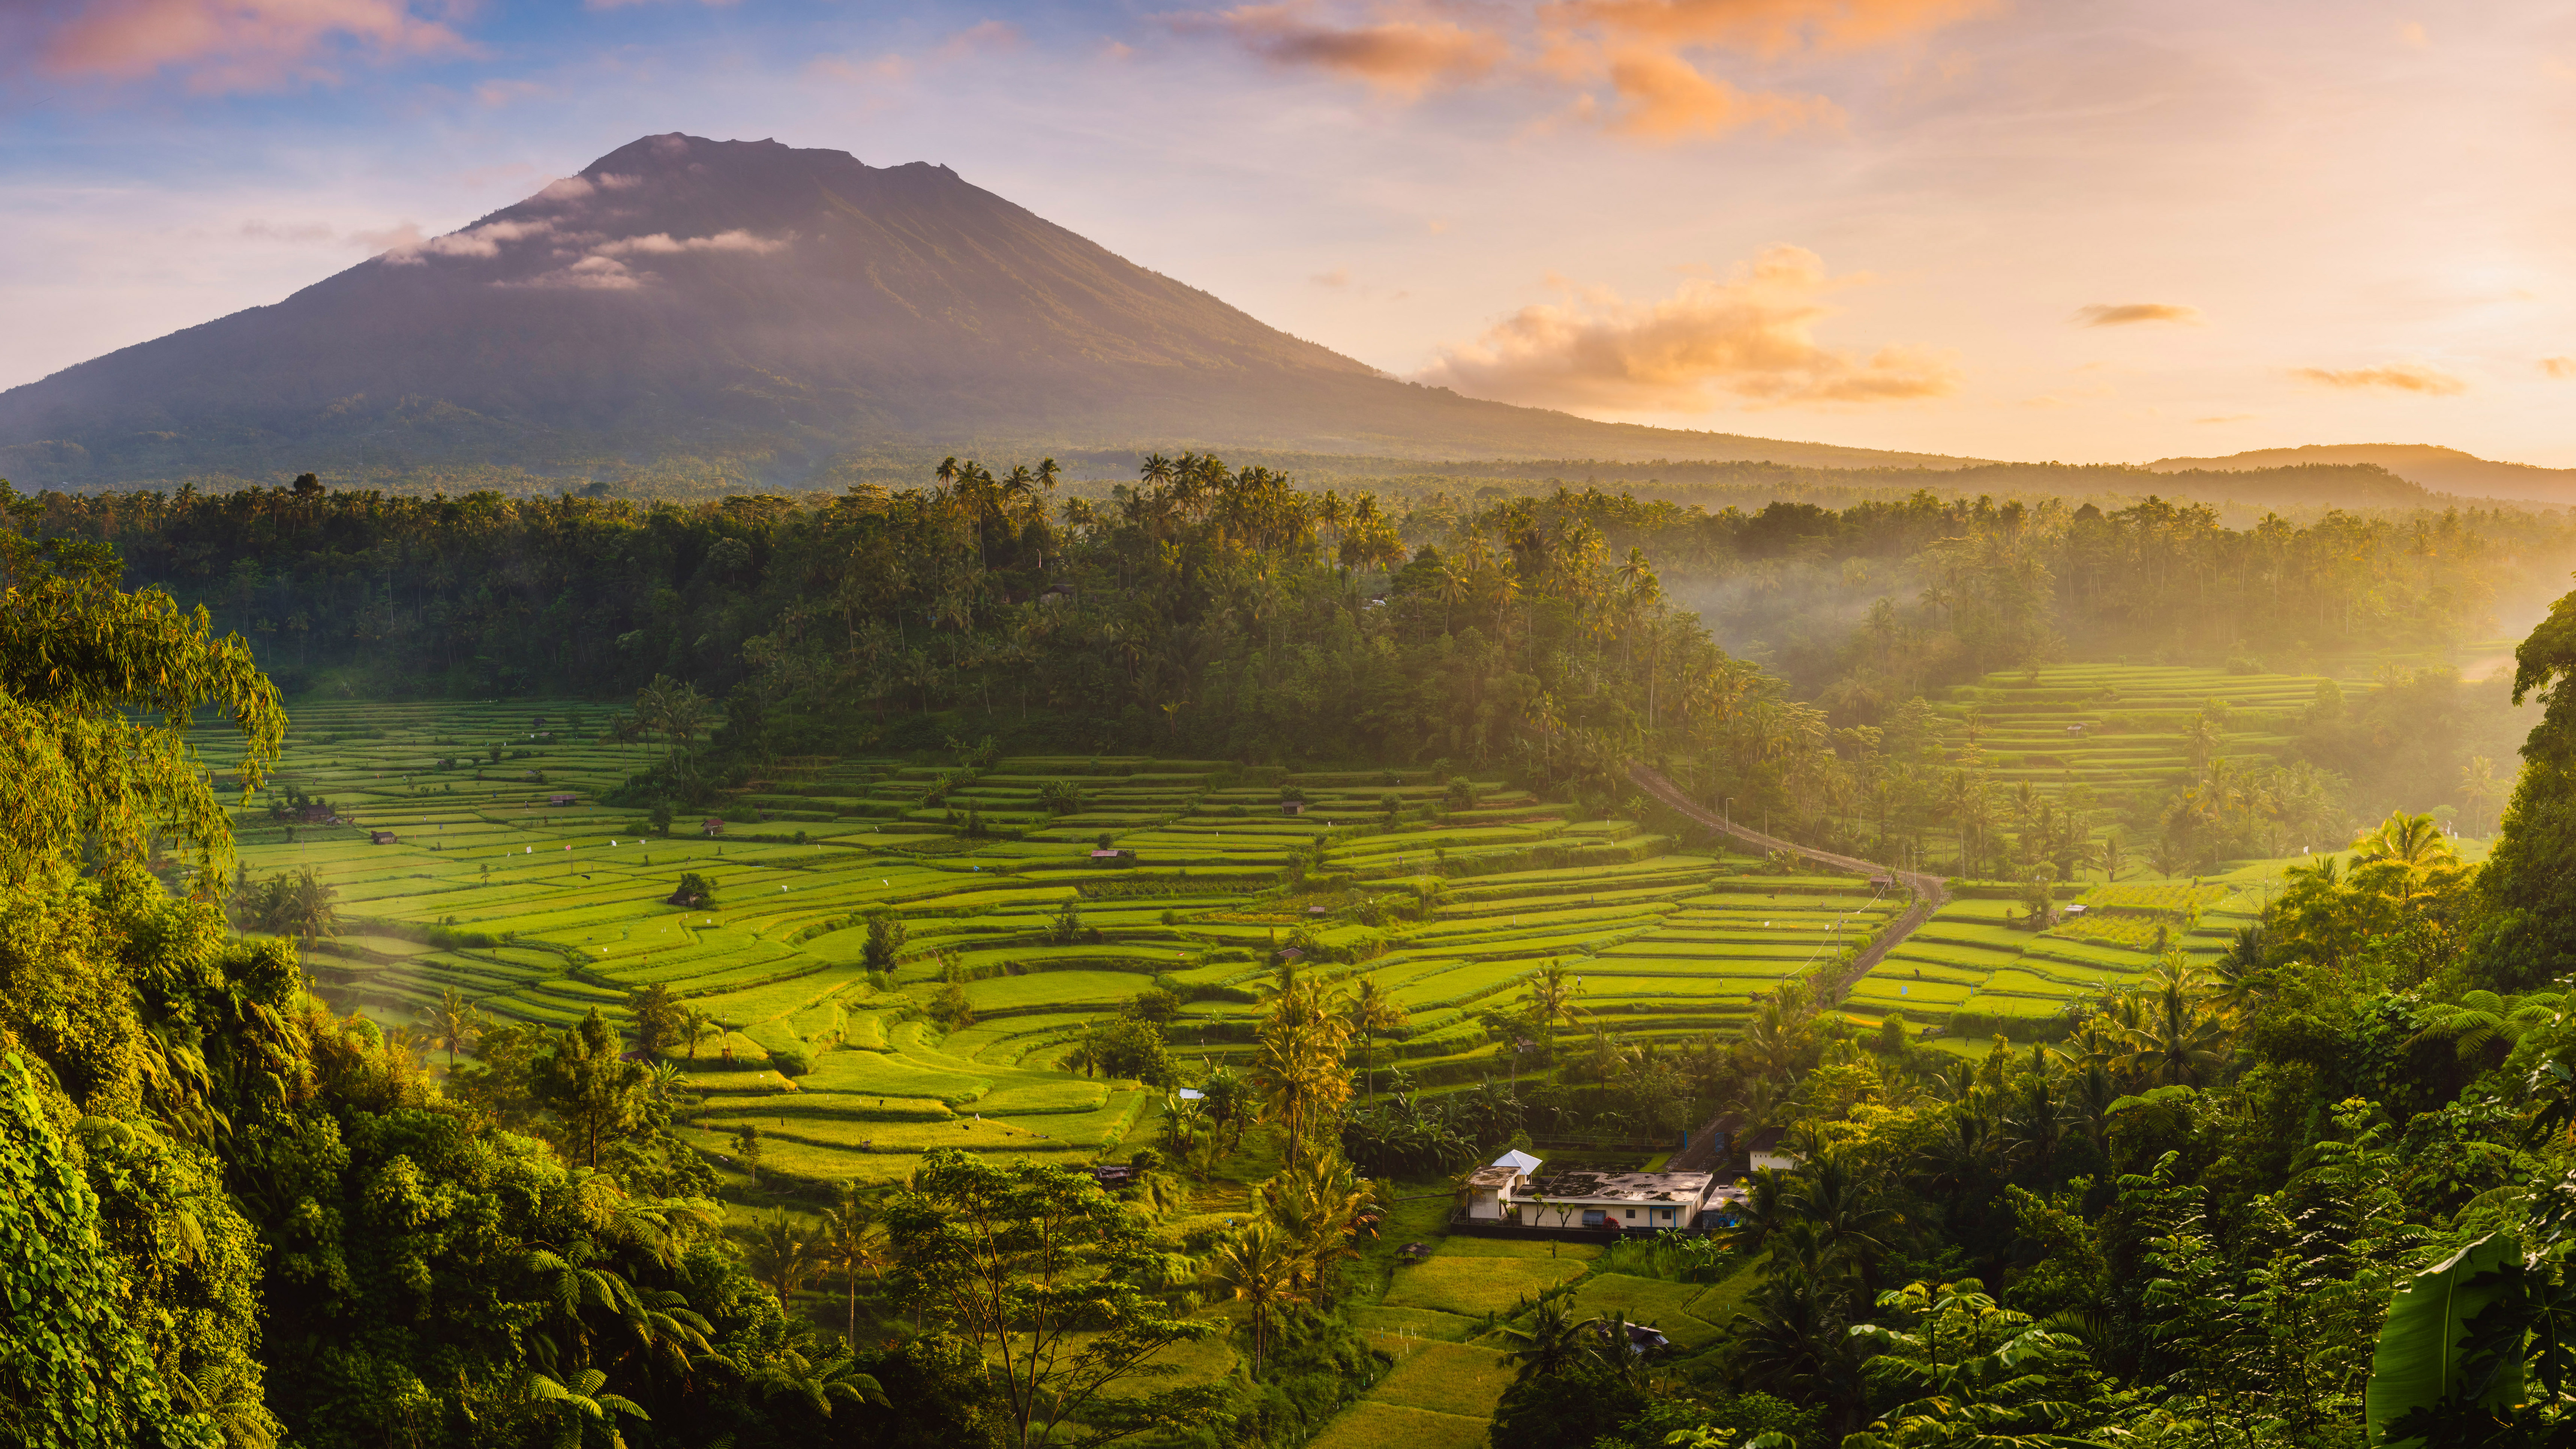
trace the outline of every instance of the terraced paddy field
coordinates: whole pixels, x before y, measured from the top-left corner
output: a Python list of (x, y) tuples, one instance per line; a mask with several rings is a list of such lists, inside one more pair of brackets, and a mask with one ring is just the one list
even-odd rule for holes
[[(2339, 663), (2330, 674), (2232, 673), (2211, 668), (2167, 665), (2061, 664), (2036, 670), (1997, 672), (1953, 689), (1935, 706), (1942, 719), (1943, 747), (1955, 758), (1972, 742), (1981, 753), (1988, 778), (2006, 788), (2025, 783), (2045, 791), (2084, 785), (2104, 814), (2123, 810), (2143, 799), (2157, 799), (2193, 772), (2188, 732), (2204, 710), (2212, 716), (2219, 757), (2242, 762), (2280, 757), (2296, 719), (2330, 680), (2349, 695), (2369, 687), (2375, 660)], [(2511, 653), (2511, 640), (2466, 645), (2471, 670), (2480, 671)], [(2280, 849), (2294, 855), (2302, 845), (2330, 848), (2342, 840), (2283, 840)]]
[[(1371, 975), (1409, 1010), (1407, 1028), (1372, 1054), (1435, 1092), (1516, 1071), (1481, 1021), (1552, 960), (1574, 969), (1585, 1011), (1631, 1040), (1674, 1040), (1732, 1028), (1786, 979), (1870, 942), (1907, 904), (1850, 874), (1780, 875), (1751, 859), (1480, 781), (1470, 803), (1424, 770), (1291, 774), (1212, 762), (1110, 757), (1005, 759), (980, 772), (887, 759), (783, 759), (709, 818), (692, 814), (663, 836), (636, 809), (603, 803), (659, 747), (599, 738), (608, 713), (595, 705), (299, 705), (282, 776), (238, 817), (246, 876), (309, 868), (338, 891), (343, 933), (308, 952), (327, 995), (398, 1025), (453, 988), (496, 1017), (567, 1025), (595, 1007), (622, 1021), (631, 991), (660, 983), (722, 1025), (689, 1062), (693, 1140), (719, 1156), (743, 1124), (762, 1129), (764, 1169), (815, 1182), (898, 1179), (936, 1145), (1091, 1158), (1149, 1128), (1155, 1101), (1138, 1086), (1071, 1075), (1058, 1064), (1084, 1026), (1156, 983), (1185, 1000), (1169, 1034), (1193, 1065), (1247, 1055), (1260, 982), (1283, 947), (1334, 976)], [(2207, 881), (2094, 884), (2082, 916), (2037, 936), (2009, 924), (2004, 900), (1955, 899), (1855, 986), (1846, 1008), (1863, 1023), (1894, 1013), (1975, 1033), (2046, 1022), (2076, 999), (2141, 978), (2164, 945), (2206, 957), (2258, 911), (2278, 863)], [(863, 963), (870, 913), (883, 911), (908, 934), (894, 970), (872, 974)], [(973, 1023), (945, 1033), (923, 1017), (948, 972), (961, 976)], [(711, 905), (669, 903), (684, 871), (713, 882)], [(1132, 856), (1094, 859), (1101, 837)], [(320, 799), (287, 819), (268, 806)]]
[[(310, 868), (337, 891), (342, 933), (307, 952), (326, 995), (397, 1025), (452, 988), (496, 1017), (567, 1025), (595, 1007), (622, 1021), (630, 992), (659, 983), (722, 1024), (689, 1061), (694, 1141), (721, 1155), (741, 1124), (761, 1128), (764, 1170), (818, 1182), (898, 1179), (935, 1145), (1091, 1158), (1150, 1126), (1154, 1102), (1137, 1086), (1070, 1075), (1057, 1064), (1084, 1025), (1158, 982), (1186, 999), (1170, 1034), (1185, 1058), (1219, 1060), (1247, 1051), (1258, 985), (1279, 950), (1295, 945), (1316, 971), (1375, 974), (1412, 1013), (1406, 1034), (1375, 1052), (1435, 1089), (1512, 1071), (1477, 1019), (1553, 959), (1577, 970), (1585, 1007), (1631, 1038), (1682, 1037), (1730, 1026), (1787, 977), (1870, 939), (1903, 906), (1853, 876), (1767, 874), (1759, 862), (1479, 781), (1470, 803), (1425, 770), (1286, 773), (1212, 762), (1130, 758), (1010, 758), (977, 772), (890, 759), (786, 759), (724, 804), (721, 824), (694, 813), (661, 835), (638, 809), (603, 802), (660, 747), (599, 738), (607, 710), (555, 701), (501, 705), (300, 704), (281, 775), (237, 819), (246, 877)], [(891, 912), (908, 936), (894, 970), (871, 975), (863, 961), (871, 912)], [(950, 971), (962, 976), (973, 1024), (944, 1033), (922, 1015)], [(684, 871), (712, 882), (711, 904), (670, 904)], [(219, 776), (233, 765), (210, 732), (209, 761)], [(1094, 859), (1101, 836), (1129, 857)]]

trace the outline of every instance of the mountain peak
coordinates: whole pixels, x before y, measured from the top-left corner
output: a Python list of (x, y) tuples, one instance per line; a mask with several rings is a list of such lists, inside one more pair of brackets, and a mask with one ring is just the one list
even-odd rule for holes
[(872, 168), (847, 152), (673, 133), (642, 137), (462, 229), (385, 252), (284, 299), (94, 360), (0, 395), (0, 465), (52, 481), (124, 481), (210, 474), (261, 477), (353, 463), (376, 473), (459, 464), (625, 470), (658, 459), (752, 458), (765, 480), (794, 483), (853, 450), (1156, 445), (1473, 456), (1762, 458), (1832, 467), (1950, 460), (1611, 425), (1409, 386), (1133, 263), (928, 161)]

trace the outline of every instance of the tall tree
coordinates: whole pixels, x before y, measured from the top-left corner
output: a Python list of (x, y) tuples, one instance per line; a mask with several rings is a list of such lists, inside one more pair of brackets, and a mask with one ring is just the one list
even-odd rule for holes
[(1089, 1443), (1179, 1425), (1208, 1405), (1210, 1395), (1193, 1389), (1129, 1392), (1165, 1349), (1212, 1334), (1213, 1326), (1173, 1314), (1138, 1285), (1154, 1272), (1159, 1254), (1138, 1220), (1084, 1172), (1021, 1160), (1006, 1166), (951, 1148), (928, 1153), (886, 1218), (895, 1250), (895, 1292), (980, 1351), (1001, 1387), (1013, 1449), (1053, 1442), (1061, 1426), (1083, 1418), (1114, 1395), (1120, 1402), (1115, 1428), (1096, 1430)]

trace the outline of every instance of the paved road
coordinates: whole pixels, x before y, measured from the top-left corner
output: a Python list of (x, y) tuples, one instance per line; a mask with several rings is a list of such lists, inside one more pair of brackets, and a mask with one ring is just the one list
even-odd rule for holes
[[(1907, 886), (1913, 897), (1912, 905), (1857, 958), (1851, 968), (1832, 984), (1832, 995), (1837, 996), (1873, 968), (1888, 952), (1927, 921), (1946, 898), (1945, 882), (1936, 875), (1904, 871), (1787, 841), (1736, 824), (1701, 807), (1659, 773), (1639, 764), (1628, 769), (1631, 780), (1659, 801), (1697, 823), (1767, 851), (1784, 850), (1829, 868), (1874, 876), (1886, 876)], [(1714, 1147), (1720, 1115), (1695, 1133), (1691, 1146), (1671, 1159), (1668, 1171), (1714, 1171), (1723, 1165), (1716, 1161)]]

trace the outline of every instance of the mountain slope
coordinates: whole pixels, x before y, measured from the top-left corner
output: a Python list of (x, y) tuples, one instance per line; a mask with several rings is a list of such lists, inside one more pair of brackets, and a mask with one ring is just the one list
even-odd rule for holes
[(1606, 424), (1403, 384), (1139, 266), (931, 164), (870, 168), (845, 153), (670, 135), (642, 139), (466, 229), (369, 260), (284, 299), (93, 360), (0, 395), (0, 463), (31, 483), (128, 481), (199, 474), (258, 476), (330, 464), (379, 474), (449, 464), (594, 471), (715, 457), (774, 481), (810, 476), (848, 452), (961, 451), (979, 445), (1265, 447), (1400, 455), (1759, 459), (1821, 467), (1940, 466), (1969, 460)]
[(2256, 450), (2223, 457), (2162, 459), (2145, 466), (2156, 472), (2214, 471), (2231, 472), (2297, 466), (2305, 464), (2374, 465), (2432, 491), (2470, 497), (2529, 500), (2561, 504), (2576, 503), (2576, 469), (2556, 469), (2484, 459), (2449, 447), (2414, 444), (2344, 444)]

